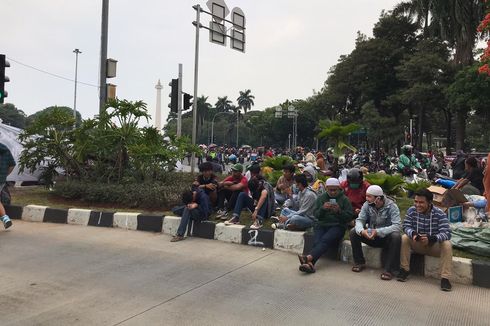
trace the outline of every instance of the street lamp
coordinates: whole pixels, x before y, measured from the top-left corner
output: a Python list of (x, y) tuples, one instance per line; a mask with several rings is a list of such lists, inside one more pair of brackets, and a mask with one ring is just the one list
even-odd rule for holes
[(220, 112), (216, 113), (213, 117), (212, 122), (211, 135), (211, 139), (209, 144), (208, 145), (212, 143), (214, 143), (214, 123), (216, 116), (218, 116), (220, 114), (234, 114), (231, 112)]
[(74, 101), (73, 112), (75, 121), (74, 126), (76, 128), (77, 117), (76, 112), (76, 106), (77, 88), (77, 79), (78, 61), (78, 56), (81, 52), (82, 53), (79, 49), (76, 49), (72, 52), (76, 54), (76, 58), (75, 73), (75, 80), (74, 97)]

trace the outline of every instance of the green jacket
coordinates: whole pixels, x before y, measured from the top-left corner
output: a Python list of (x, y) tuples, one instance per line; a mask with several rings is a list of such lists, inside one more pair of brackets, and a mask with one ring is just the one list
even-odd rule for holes
[[(317, 198), (315, 205), (315, 216), (318, 221), (318, 226), (327, 226), (340, 225), (345, 226), (348, 222), (352, 220), (354, 216), (352, 206), (349, 200), (345, 195), (343, 191), (340, 191), (335, 197), (331, 197), (328, 192), (324, 193)], [(335, 199), (340, 208), (340, 212), (336, 212), (330, 209), (323, 208), (323, 204), (330, 201), (330, 199)]]

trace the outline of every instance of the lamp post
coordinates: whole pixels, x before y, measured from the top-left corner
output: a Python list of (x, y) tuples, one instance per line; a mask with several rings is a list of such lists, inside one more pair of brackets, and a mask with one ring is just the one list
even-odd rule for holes
[(78, 56), (81, 52), (82, 53), (79, 49), (76, 49), (72, 52), (76, 54), (75, 76), (74, 97), (74, 101), (73, 112), (75, 121), (74, 126), (76, 128), (77, 117), (76, 112), (76, 106), (77, 88), (77, 79), (78, 61)]
[(212, 143), (214, 143), (214, 122), (216, 117), (220, 114), (234, 114), (231, 112), (220, 112), (216, 113), (213, 117), (212, 121), (211, 136), (210, 143), (208, 145)]

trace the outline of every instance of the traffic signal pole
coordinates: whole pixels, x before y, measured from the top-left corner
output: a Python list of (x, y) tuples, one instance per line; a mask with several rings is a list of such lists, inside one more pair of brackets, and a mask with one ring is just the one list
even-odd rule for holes
[(183, 65), (179, 63), (178, 82), (178, 98), (177, 109), (178, 107), (177, 116), (177, 137), (181, 137), (182, 131), (181, 132), (182, 124), (182, 85)]
[[(193, 113), (193, 117), (192, 140), (192, 144), (196, 146), (196, 138), (197, 116), (197, 104), (198, 82), (198, 74), (199, 52), (199, 31), (201, 26), (200, 21), (200, 14), (201, 8), (199, 4), (192, 7), (196, 10), (196, 20), (195, 24), (196, 28), (195, 49), (195, 55), (194, 78), (194, 90)], [(195, 162), (196, 160), (195, 153), (192, 153), (191, 162), (191, 173), (195, 173)]]
[(103, 0), (102, 2), (101, 37), (100, 63), (99, 90), (99, 116), (103, 113), (105, 109), (105, 105), (107, 97), (106, 79), (107, 75), (107, 54), (108, 32), (108, 14), (109, 0)]

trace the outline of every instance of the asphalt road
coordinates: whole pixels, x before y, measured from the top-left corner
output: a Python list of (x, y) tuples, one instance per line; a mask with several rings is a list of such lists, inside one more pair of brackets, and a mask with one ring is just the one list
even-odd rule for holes
[(378, 270), (367, 270), (360, 274), (351, 273), (349, 265), (328, 260), (319, 261), (317, 274), (305, 275), (299, 272), (296, 255), (282, 252), (195, 238), (172, 244), (168, 235), (115, 229), (14, 221), (14, 226), (8, 231), (0, 231), (0, 325), (459, 325), (489, 325), (490, 289), (453, 284), (453, 292), (440, 292), (438, 280), (413, 277), (406, 283), (380, 281)]

